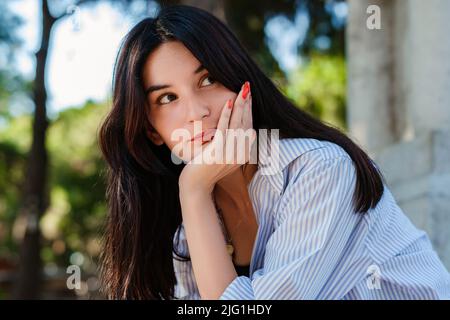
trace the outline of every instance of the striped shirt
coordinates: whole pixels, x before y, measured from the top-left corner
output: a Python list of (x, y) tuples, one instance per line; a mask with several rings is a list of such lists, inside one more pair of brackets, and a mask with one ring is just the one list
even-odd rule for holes
[[(258, 230), (252, 253), (249, 276), (239, 276), (232, 281), (220, 296), (221, 300), (238, 299), (242, 300), (335, 299), (450, 299), (450, 275), (433, 249), (426, 232), (415, 227), (396, 203), (386, 184), (383, 195), (376, 207), (363, 214), (354, 212), (352, 199), (355, 188), (356, 174), (353, 162), (347, 153), (337, 144), (313, 139), (296, 138), (279, 140), (279, 169), (276, 174), (263, 175), (259, 168), (247, 187), (258, 223)], [(174, 256), (174, 266), (177, 283), (175, 287), (175, 299), (201, 299), (195, 280), (191, 262), (178, 261)], [(174, 236), (174, 244), (182, 254), (188, 255), (188, 248), (182, 223)]]

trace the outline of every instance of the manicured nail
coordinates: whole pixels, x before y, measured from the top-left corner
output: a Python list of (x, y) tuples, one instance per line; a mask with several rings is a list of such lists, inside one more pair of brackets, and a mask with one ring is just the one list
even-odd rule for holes
[(233, 104), (231, 99), (227, 101), (227, 106), (230, 110), (233, 106)]
[(243, 99), (246, 99), (248, 94), (250, 90), (249, 83), (247, 80), (244, 85), (243, 91), (242, 95)]

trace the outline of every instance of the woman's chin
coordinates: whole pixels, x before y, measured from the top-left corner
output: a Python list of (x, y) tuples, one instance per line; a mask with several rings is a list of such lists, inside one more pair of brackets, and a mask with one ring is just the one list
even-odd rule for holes
[(185, 163), (191, 162), (193, 160), (198, 156), (201, 155), (202, 151), (204, 146), (200, 146), (191, 151), (187, 150), (184, 150), (179, 153), (175, 153), (176, 157), (180, 159)]

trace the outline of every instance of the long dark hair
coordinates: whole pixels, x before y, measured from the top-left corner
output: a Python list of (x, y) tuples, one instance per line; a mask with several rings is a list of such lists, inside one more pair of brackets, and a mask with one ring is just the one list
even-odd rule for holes
[(354, 161), (357, 175), (356, 191), (353, 198), (355, 211), (362, 213), (376, 206), (383, 193), (383, 178), (364, 151), (337, 129), (321, 122), (298, 108), (284, 96), (266, 75), (262, 72), (227, 26), (214, 16), (198, 8), (181, 5), (162, 7), (156, 18), (147, 18), (138, 23), (126, 36), (118, 54), (114, 72), (112, 108), (101, 127), (99, 134), (100, 147), (108, 164), (107, 196), (109, 209), (102, 259), (102, 280), (106, 294), (112, 299), (173, 299), (176, 280), (173, 267), (174, 240), (175, 233), (182, 221), (178, 191), (178, 177), (184, 165), (173, 165), (167, 145), (157, 146), (150, 141), (146, 133), (149, 127), (147, 115), (148, 105), (142, 82), (142, 69), (148, 55), (162, 43), (170, 41), (181, 41), (205, 67), (213, 78), (232, 91), (238, 93), (242, 84), (248, 80), (252, 85), (253, 119), (254, 129), (279, 129), (280, 138), (311, 138), (333, 142), (342, 147)]

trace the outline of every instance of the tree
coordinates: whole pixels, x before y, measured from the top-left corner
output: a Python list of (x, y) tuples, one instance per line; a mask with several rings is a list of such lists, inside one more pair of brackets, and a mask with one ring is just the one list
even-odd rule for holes
[[(25, 230), (21, 244), (19, 262), (19, 270), (13, 293), (13, 299), (32, 299), (37, 297), (41, 280), (41, 272), (42, 268), (40, 255), (41, 237), (39, 226), (39, 221), (48, 206), (48, 187), (47, 183), (48, 161), (48, 155), (46, 147), (46, 135), (49, 122), (47, 115), (47, 89), (45, 84), (46, 74), (46, 66), (52, 29), (57, 21), (67, 16), (71, 12), (64, 12), (57, 16), (51, 14), (48, 0), (41, 0), (41, 31), (40, 47), (36, 54), (35, 78), (33, 82), (33, 92), (32, 99), (35, 105), (33, 120), (31, 148), (28, 155), (24, 179), (21, 206), (19, 210), (19, 216), (24, 217), (25, 225)], [(76, 5), (95, 2), (94, 0), (79, 0)]]
[(39, 287), (41, 275), (40, 244), (40, 234), (38, 226), (39, 219), (46, 209), (48, 204), (46, 191), (47, 155), (45, 144), (46, 132), (48, 124), (46, 109), (47, 91), (45, 84), (45, 73), (51, 30), (56, 20), (50, 13), (47, 0), (42, 0), (41, 8), (42, 22), (41, 46), (36, 55), (36, 60), (35, 79), (33, 85), (33, 101), (35, 106), (31, 149), (29, 153), (24, 180), (24, 186), (22, 198), (22, 205), (19, 212), (26, 218), (26, 230), (21, 244), (19, 270), (17, 280), (13, 294), (13, 298), (32, 298), (36, 297)]

